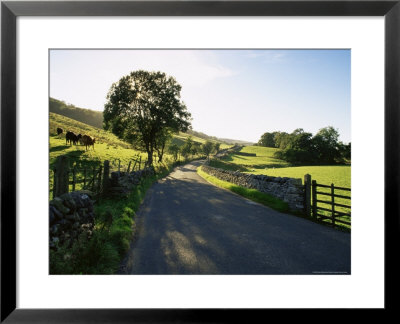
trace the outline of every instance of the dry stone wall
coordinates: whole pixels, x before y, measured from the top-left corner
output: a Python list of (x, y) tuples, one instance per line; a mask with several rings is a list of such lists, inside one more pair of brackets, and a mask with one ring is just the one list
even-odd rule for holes
[(228, 156), (230, 154), (238, 152), (244, 146), (236, 145), (235, 146), (225, 149), (220, 150), (215, 156), (217, 158), (222, 158)]
[(49, 244), (50, 248), (55, 249), (59, 246), (66, 244), (71, 244), (83, 232), (91, 236), (94, 224), (93, 193), (89, 191), (74, 191), (76, 192), (67, 193), (53, 199), (49, 204)]
[(154, 168), (148, 167), (141, 170), (129, 172), (130, 173), (118, 171), (111, 173), (110, 183), (110, 187), (108, 190), (109, 195), (126, 195), (145, 178), (155, 174)]
[[(49, 244), (50, 248), (55, 250), (60, 246), (66, 244), (70, 246), (84, 231), (90, 239), (95, 222), (94, 205), (94, 200), (95, 194), (87, 190), (82, 190), (63, 194), (55, 198), (49, 202)], [(112, 172), (111, 177), (108, 181), (108, 194), (119, 196), (127, 194), (146, 177), (154, 174), (154, 168), (147, 168), (129, 173), (125, 172)]]
[(237, 171), (230, 171), (203, 165), (202, 170), (207, 173), (219, 179), (230, 182), (243, 187), (257, 190), (264, 193), (269, 194), (283, 201), (288, 203), (290, 209), (299, 212), (303, 212), (304, 208), (304, 188), (302, 184), (302, 180), (300, 179), (281, 177), (274, 177), (263, 175), (257, 175), (241, 173)]

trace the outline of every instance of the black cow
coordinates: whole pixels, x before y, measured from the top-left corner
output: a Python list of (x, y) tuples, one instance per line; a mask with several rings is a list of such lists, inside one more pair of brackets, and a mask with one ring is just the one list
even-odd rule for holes
[(63, 129), (58, 127), (57, 130), (57, 135), (59, 135), (63, 133)]
[(78, 140), (78, 136), (74, 133), (69, 131), (67, 131), (66, 136), (66, 143), (67, 145), (69, 141), (70, 145), (72, 145), (72, 144), (76, 145)]

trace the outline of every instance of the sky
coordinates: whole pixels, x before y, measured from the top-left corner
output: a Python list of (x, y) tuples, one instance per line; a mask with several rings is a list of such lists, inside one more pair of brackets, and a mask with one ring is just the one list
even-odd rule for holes
[(50, 50), (50, 97), (61, 100), (79, 107), (102, 111), (106, 100), (106, 96), (112, 84), (131, 72), (137, 70), (160, 71), (174, 77), (182, 87), (181, 98), (192, 115), (192, 126), (194, 130), (222, 138), (228, 138), (252, 142), (257, 142), (264, 132), (283, 131), (290, 133), (299, 127), (315, 135), (323, 127), (332, 126), (337, 129), (340, 135), (340, 140), (346, 143), (351, 142), (351, 50), (171, 50)]

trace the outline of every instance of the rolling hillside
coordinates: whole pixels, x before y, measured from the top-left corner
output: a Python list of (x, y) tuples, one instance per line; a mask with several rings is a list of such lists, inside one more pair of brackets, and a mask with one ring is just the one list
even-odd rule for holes
[(103, 113), (100, 111), (76, 107), (73, 105), (69, 105), (62, 101), (50, 97), (49, 102), (49, 112), (58, 114), (81, 122), (94, 127), (99, 128), (103, 128)]
[[(136, 160), (141, 160), (142, 166), (147, 158), (147, 153), (133, 149), (132, 145), (120, 139), (110, 132), (103, 130), (55, 113), (49, 113), (49, 166), (52, 171), (57, 157), (61, 155), (67, 156), (71, 167), (75, 166), (78, 168), (90, 168), (97, 167), (105, 160), (109, 160), (111, 170), (117, 170), (119, 166), (123, 172), (126, 170), (130, 161), (132, 166)], [(66, 131), (71, 131), (77, 134), (87, 134), (97, 139), (93, 148), (86, 150), (84, 145), (66, 145), (65, 135)], [(168, 165), (172, 165), (173, 161), (173, 157), (165, 152), (162, 164), (155, 159), (153, 164), (156, 170), (164, 169)], [(186, 139), (190, 135), (184, 134), (179, 134), (172, 141), (179, 145), (183, 145)], [(193, 141), (201, 143), (205, 140), (192, 136)], [(63, 128), (64, 134), (57, 135), (57, 127)], [(53, 177), (50, 171), (50, 188), (52, 188)], [(180, 156), (177, 160), (181, 161), (184, 159)]]
[[(54, 113), (85, 124), (78, 127), (82, 127), (87, 128), (88, 125), (99, 129), (103, 129), (103, 113), (100, 111), (76, 107), (54, 98), (49, 98), (49, 109), (50, 115)], [(207, 140), (221, 143), (221, 149), (229, 147), (235, 143), (240, 143), (243, 141), (227, 139), (222, 140), (214, 136), (210, 136), (198, 131), (190, 130), (186, 133), (181, 133), (178, 135), (174, 136), (173, 143), (181, 146), (187, 137), (191, 136), (194, 142), (203, 143)], [(73, 127), (71, 121), (69, 121), (67, 126)], [(53, 134), (57, 134), (55, 131), (57, 127), (56, 125), (53, 130)]]
[[(89, 165), (98, 164), (100, 161), (109, 160), (113, 163), (120, 163), (121, 168), (126, 168), (130, 161), (140, 155), (143, 161), (147, 158), (147, 153), (132, 149), (132, 145), (120, 139), (115, 135), (110, 132), (75, 120), (55, 113), (50, 112), (49, 116), (50, 154), (50, 166), (53, 165), (57, 156), (65, 154), (69, 156), (71, 163), (76, 163)], [(71, 146), (66, 144), (65, 136), (65, 131), (71, 131), (77, 134), (86, 134), (96, 138), (95, 149), (90, 149), (86, 151), (84, 145)], [(201, 138), (183, 133), (178, 133), (171, 141), (179, 146), (183, 145), (188, 137), (190, 136), (194, 142), (202, 144), (206, 141)], [(56, 131), (58, 127), (64, 129), (64, 134), (58, 136)], [(172, 157), (165, 153), (165, 160), (172, 159)], [(230, 147), (226, 144), (221, 144), (221, 148)]]

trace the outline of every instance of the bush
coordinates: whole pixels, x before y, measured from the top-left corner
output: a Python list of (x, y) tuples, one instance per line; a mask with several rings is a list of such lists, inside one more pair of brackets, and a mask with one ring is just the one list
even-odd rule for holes
[(110, 243), (108, 238), (109, 234), (107, 231), (100, 230), (94, 231), (90, 240), (84, 233), (73, 243), (71, 247), (63, 246), (56, 251), (50, 251), (50, 274), (112, 274), (118, 266), (120, 258), (114, 246)]

